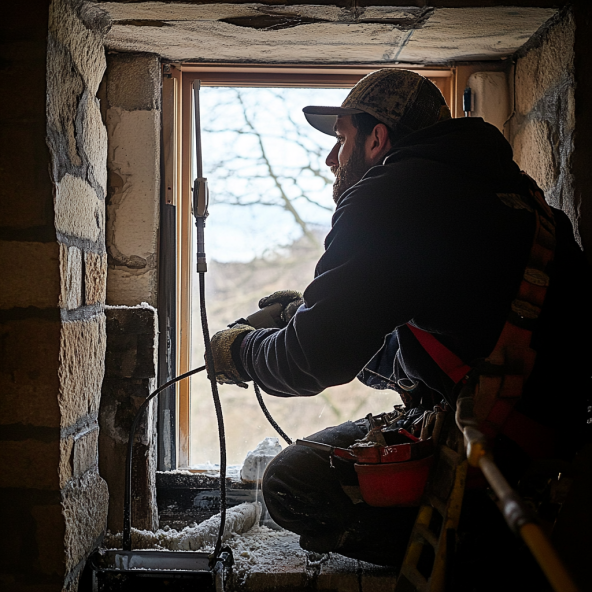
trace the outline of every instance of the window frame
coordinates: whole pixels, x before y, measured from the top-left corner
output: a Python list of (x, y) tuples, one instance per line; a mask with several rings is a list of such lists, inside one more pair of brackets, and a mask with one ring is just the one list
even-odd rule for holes
[[(176, 236), (166, 243), (174, 250), (175, 272), (174, 290), (167, 289), (167, 297), (162, 299), (158, 306), (167, 305), (168, 310), (174, 309), (172, 316), (163, 317), (171, 328), (159, 349), (160, 368), (173, 368), (175, 376), (191, 370), (191, 281), (194, 256), (192, 249), (192, 234), (193, 224), (191, 190), (193, 184), (192, 171), (192, 137), (194, 132), (192, 120), (192, 82), (198, 78), (203, 86), (264, 87), (298, 87), (343, 88), (353, 85), (365, 75), (380, 68), (407, 69), (426, 76), (438, 85), (451, 109), (453, 118), (457, 116), (458, 108), (457, 67), (434, 67), (424, 68), (382, 64), (331, 66), (210, 64), (184, 64), (172, 63), (163, 65), (162, 142), (163, 181), (162, 202), (164, 210), (172, 208), (177, 224), (169, 224), (167, 232)], [(174, 394), (159, 406), (159, 470), (183, 469), (200, 472), (190, 468), (190, 425), (191, 411), (190, 380), (178, 382)], [(164, 441), (161, 424), (165, 427), (166, 437), (175, 441)], [(161, 369), (160, 384), (166, 380), (166, 373)], [(161, 251), (160, 262), (162, 267), (165, 254)], [(168, 405), (166, 417), (160, 410)], [(168, 429), (173, 417), (174, 429)], [(162, 345), (173, 341), (174, 347)], [(175, 359), (162, 360), (163, 356)], [(171, 255), (166, 260), (170, 266)], [(167, 462), (162, 461), (165, 454)]]

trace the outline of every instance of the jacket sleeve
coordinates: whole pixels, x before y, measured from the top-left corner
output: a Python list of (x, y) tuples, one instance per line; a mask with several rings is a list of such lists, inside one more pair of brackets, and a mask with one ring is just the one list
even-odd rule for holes
[(327, 387), (350, 382), (383, 345), (386, 336), (398, 326), (412, 319), (429, 301), (427, 290), (441, 270), (437, 232), (439, 212), (425, 203), (432, 198), (419, 186), (419, 192), (414, 191), (414, 184), (402, 183), (393, 189), (393, 174), (384, 166), (372, 168), (363, 180), (350, 189), (341, 200), (333, 218), (332, 228), (325, 243), (326, 249), (317, 266), (315, 278), (303, 293), (305, 302), (284, 330), (266, 329), (248, 333), (241, 346), (240, 357), (246, 372), (270, 394), (278, 396), (315, 396)]

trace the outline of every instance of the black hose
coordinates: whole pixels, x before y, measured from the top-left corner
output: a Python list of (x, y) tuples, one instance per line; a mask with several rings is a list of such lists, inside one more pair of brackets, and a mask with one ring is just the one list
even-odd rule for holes
[[(219, 436), (220, 454), (220, 527), (214, 551), (210, 560), (210, 564), (212, 567), (220, 554), (222, 546), (222, 540), (224, 532), (226, 519), (226, 477), (227, 467), (225, 434), (222, 409), (216, 381), (215, 372), (213, 371), (208, 373), (216, 412)], [(206, 365), (213, 370), (214, 366), (213, 355), (210, 340), (206, 309), (205, 294), (205, 275), (203, 271), (199, 271), (199, 278), (200, 310), (205, 349)]]
[(257, 399), (260, 406), (264, 414), (272, 426), (277, 432), (286, 442), (288, 445), (292, 445), (292, 441), (274, 420), (266, 406), (263, 400), (260, 389), (257, 383), (254, 380), (254, 387)]
[(123, 519), (123, 550), (127, 551), (131, 551), (131, 492), (132, 470), (133, 446), (137, 426), (149, 402), (160, 393), (175, 383), (186, 378), (205, 370), (206, 366), (201, 366), (185, 373), (170, 380), (150, 394), (143, 402), (135, 416), (130, 431), (128, 441), (125, 470), (124, 516)]

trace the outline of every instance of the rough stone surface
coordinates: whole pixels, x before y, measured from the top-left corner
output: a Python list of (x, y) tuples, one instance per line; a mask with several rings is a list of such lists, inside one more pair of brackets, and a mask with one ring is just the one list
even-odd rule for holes
[(99, 254), (87, 251), (84, 255), (85, 283), (85, 304), (90, 305), (105, 302), (106, 294), (107, 272), (107, 253)]
[[(106, 39), (108, 48), (121, 51), (156, 53), (173, 60), (288, 62), (294, 63), (311, 62), (433, 63), (472, 59), (495, 59), (511, 55), (547, 20), (557, 12), (553, 9), (512, 7), (438, 8), (431, 12), (411, 7), (375, 7), (353, 11), (336, 7), (306, 6), (271, 7), (256, 3), (236, 6), (226, 3), (193, 6), (159, 3), (137, 4), (101, 3), (114, 19), (114, 24)], [(222, 19), (269, 15), (301, 16), (320, 20), (279, 30), (256, 28), (247, 23), (243, 26)], [(404, 19), (407, 27), (397, 27), (381, 19)]]
[(98, 199), (96, 192), (84, 179), (67, 173), (56, 187), (55, 212), (55, 221), (57, 230), (66, 235), (93, 241), (97, 241), (104, 227), (104, 202)]
[(67, 0), (55, 0), (50, 4), (49, 21), (49, 30), (56, 40), (66, 48), (72, 57), (76, 69), (82, 76), (85, 84), (92, 95), (96, 94), (106, 67), (105, 53), (103, 45), (103, 30), (92, 30), (85, 25), (76, 13), (72, 3)]
[(73, 454), (72, 458), (73, 472), (74, 477), (81, 477), (87, 471), (97, 467), (98, 459), (98, 440), (99, 432), (98, 425), (94, 425), (86, 431), (76, 436), (73, 443)]
[(48, 243), (9, 241), (0, 241), (0, 266), (2, 270), (2, 280), (0, 284), (0, 308), (7, 309), (14, 307), (25, 307), (34, 306), (40, 308), (56, 307), (60, 291), (60, 276), (58, 268), (58, 255), (59, 251), (57, 243)]
[(549, 19), (556, 13), (556, 9), (542, 8), (526, 8), (511, 6), (500, 6), (496, 7), (446, 8), (436, 9), (422, 28), (413, 32), (398, 58), (400, 61), (432, 63), (452, 61), (498, 59), (511, 55), (520, 47)]
[[(139, 306), (133, 308), (121, 307), (107, 308), (107, 354), (105, 379), (103, 383), (99, 421), (100, 429), (99, 460), (100, 472), (107, 482), (110, 490), (109, 527), (114, 532), (122, 529), (122, 505), (124, 486), (124, 465), (131, 424), (139, 408), (149, 393), (155, 388), (157, 343), (157, 315), (153, 308)], [(133, 460), (133, 503), (132, 518), (135, 527), (153, 529), (158, 523), (156, 504), (155, 472), (156, 468), (155, 423), (156, 419), (155, 406), (151, 402), (137, 428)]]
[(59, 304), (60, 307), (70, 310), (75, 309), (82, 305), (82, 283), (83, 279), (82, 268), (82, 252), (77, 247), (69, 247), (60, 243), (60, 262), (61, 290)]
[(564, 12), (516, 62), (515, 91), (515, 111), (510, 123), (510, 137), (516, 160), (522, 168), (540, 184), (550, 204), (565, 211), (576, 228), (579, 215), (578, 208), (574, 202), (574, 180), (572, 169), (575, 105), (573, 91), (575, 85), (574, 72), (574, 21), (570, 10)]
[(107, 131), (102, 120), (99, 100), (86, 92), (80, 105), (81, 132), (80, 137), (81, 149), (89, 165), (90, 171), (94, 179), (101, 189), (104, 197), (106, 195), (107, 177)]
[(29, 439), (15, 441), (5, 440), (0, 440), (0, 465), (3, 469), (0, 473), (0, 488), (7, 488), (14, 487), (47, 490), (57, 490), (59, 486), (58, 477), (58, 469), (60, 457), (59, 444), (58, 440), (47, 442)]
[(136, 307), (132, 308), (111, 308), (106, 310), (108, 346), (105, 371), (108, 378), (155, 378), (156, 370), (154, 365), (156, 344), (155, 339), (157, 332), (157, 321), (156, 312), (153, 308)]
[(74, 436), (70, 435), (69, 436), (62, 438), (60, 442), (60, 453), (59, 476), (59, 480), (60, 488), (64, 488), (73, 476), (73, 466), (72, 457), (74, 445)]
[(554, 158), (553, 149), (554, 140), (552, 136), (553, 130), (547, 121), (529, 120), (521, 128), (515, 137), (513, 145), (514, 151), (514, 158), (521, 168), (529, 173), (544, 191), (548, 191), (554, 184), (558, 175), (557, 164)]
[(59, 171), (66, 165), (81, 166), (82, 162), (77, 145), (75, 124), (79, 100), (84, 90), (84, 82), (82, 77), (75, 67), (72, 56), (64, 46), (50, 33), (48, 46), (47, 77), (47, 94), (52, 99), (47, 101), (47, 115), (48, 137), (54, 163), (54, 177), (59, 176)]
[(60, 576), (64, 574), (64, 538), (65, 530), (64, 519), (60, 505), (43, 505), (41, 506), (34, 506), (31, 511), (34, 520), (36, 529), (39, 568), (42, 573)]
[(108, 501), (109, 496), (107, 485), (97, 472), (87, 472), (81, 479), (73, 481), (62, 493), (62, 508), (65, 521), (65, 532), (64, 541), (66, 570), (70, 571), (86, 558), (93, 547), (98, 537), (105, 531), (106, 525)]
[[(107, 126), (110, 134), (109, 157), (109, 197), (107, 211), (106, 239), (110, 269), (107, 282), (107, 301), (114, 305), (124, 304), (132, 306), (144, 302), (156, 306), (158, 231), (159, 227), (160, 147), (160, 111), (127, 111), (117, 107), (108, 109)], [(152, 60), (144, 60), (140, 72), (148, 76)]]
[(143, 301), (153, 306), (157, 305), (158, 274), (156, 269), (143, 270), (139, 270), (116, 266), (110, 266), (108, 273), (107, 294), (107, 304), (114, 305), (120, 304), (129, 306), (133, 306)]
[(115, 107), (108, 110), (108, 127), (111, 139), (109, 148), (110, 190), (108, 210), (107, 238), (110, 255), (119, 262), (131, 268), (140, 269), (154, 265), (153, 257), (156, 252), (158, 236), (158, 197), (160, 177), (159, 170), (159, 151), (160, 116), (157, 111), (136, 111), (128, 112)]
[(572, 13), (567, 13), (562, 22), (550, 29), (538, 48), (529, 52), (517, 62), (516, 67), (515, 95), (516, 99), (515, 109), (519, 115), (525, 115), (532, 111), (542, 99), (546, 97), (551, 89), (566, 83), (566, 76), (573, 75), (574, 45), (574, 38), (575, 28)]
[(118, 107), (127, 111), (159, 109), (161, 92), (160, 85), (160, 61), (156, 55), (139, 55), (120, 54), (112, 57), (109, 61), (108, 84), (107, 94), (109, 107)]
[(63, 322), (60, 343), (59, 368), (60, 390), (58, 399), (61, 413), (61, 426), (68, 426), (73, 424), (80, 418), (89, 414), (95, 416), (98, 412), (101, 386), (104, 374), (104, 366), (106, 339), (105, 332), (105, 314), (100, 314), (89, 320), (67, 322)]
[(60, 414), (56, 394), (59, 386), (57, 367), (60, 343), (60, 323), (56, 315), (55, 321), (34, 318), (4, 322), (0, 327), (0, 393), (0, 423), (5, 424), (29, 424), (35, 426), (60, 427)]

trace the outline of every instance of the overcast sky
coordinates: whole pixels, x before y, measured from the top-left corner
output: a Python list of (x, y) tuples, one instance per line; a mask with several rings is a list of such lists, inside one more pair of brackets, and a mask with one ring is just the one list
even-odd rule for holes
[[(247, 121), (261, 134), (264, 149), (275, 172), (281, 176), (283, 189), (292, 198), (304, 192), (306, 198), (297, 198), (294, 203), (301, 217), (311, 226), (329, 227), (333, 208), (332, 187), (306, 171), (297, 175), (297, 183), (287, 179), (310, 160), (332, 180), (332, 175), (323, 160), (336, 142), (333, 138), (317, 131), (306, 122), (301, 108), (308, 105), (340, 105), (349, 89), (240, 88), (241, 104), (235, 88), (203, 87), (200, 92), (204, 175), (208, 180), (211, 196), (210, 215), (207, 221), (206, 236), (206, 251), (208, 258), (220, 261), (248, 261), (270, 249), (290, 243), (303, 234), (292, 215), (279, 207), (256, 205), (248, 207), (220, 204), (234, 194), (249, 202), (261, 200), (270, 202), (278, 201), (279, 191), (261, 158), (261, 148)], [(320, 149), (322, 157), (311, 156), (306, 148)], [(320, 203), (325, 209), (314, 205), (306, 199)]]

